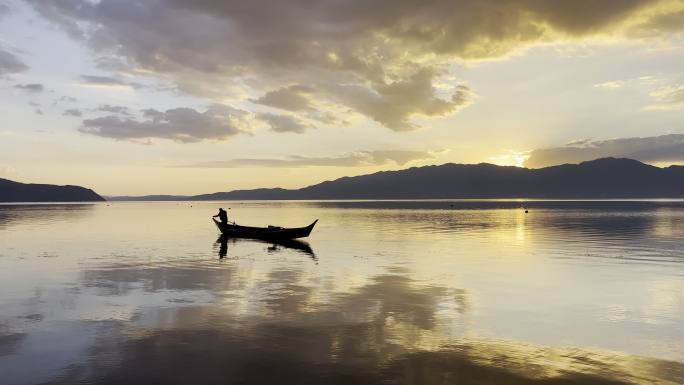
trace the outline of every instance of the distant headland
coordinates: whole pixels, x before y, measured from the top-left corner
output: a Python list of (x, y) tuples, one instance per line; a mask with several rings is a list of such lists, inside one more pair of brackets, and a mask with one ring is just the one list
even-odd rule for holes
[(463, 199), (473, 198), (590, 199), (684, 198), (684, 166), (657, 167), (626, 158), (602, 158), (577, 164), (566, 164), (536, 169), (488, 164), (455, 164), (451, 163), (435, 166), (414, 167), (397, 171), (384, 171), (366, 175), (340, 178), (298, 189), (266, 188), (247, 190), (237, 190), (190, 196), (162, 195), (109, 197), (108, 200), (159, 201), (179, 200), (194, 201), (231, 200), (324, 200), (347, 199)]
[(22, 183), (0, 178), (0, 202), (88, 202), (105, 201), (105, 199), (90, 189), (78, 186), (67, 185), (63, 186), (46, 184), (30, 184)]

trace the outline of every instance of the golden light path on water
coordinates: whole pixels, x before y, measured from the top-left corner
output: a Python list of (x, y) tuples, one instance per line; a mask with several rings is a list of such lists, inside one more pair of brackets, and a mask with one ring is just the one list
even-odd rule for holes
[[(349, 202), (191, 202), (111, 203), (79, 205), (2, 205), (0, 214), (0, 371), (10, 384), (55, 383), (226, 383), (481, 383), (502, 384), (535, 383), (684, 383), (684, 225), (684, 203), (676, 201), (601, 202), (439, 201)], [(231, 207), (230, 218), (244, 224), (298, 226), (320, 219), (306, 246), (297, 247), (233, 239), (222, 244), (209, 218), (220, 207)]]

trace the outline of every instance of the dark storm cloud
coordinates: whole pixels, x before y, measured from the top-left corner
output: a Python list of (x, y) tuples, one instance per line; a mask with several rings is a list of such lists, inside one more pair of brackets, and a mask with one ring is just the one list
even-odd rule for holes
[(684, 162), (684, 134), (672, 134), (652, 137), (623, 138), (599, 141), (591, 141), (585, 140), (571, 143), (562, 147), (539, 149), (532, 151), (524, 166), (535, 168), (568, 163), (575, 163), (605, 157), (624, 157), (652, 163), (659, 162)]
[(82, 117), (83, 114), (82, 113), (79, 109), (68, 109), (63, 112), (63, 116)]
[(385, 165), (389, 163), (393, 163), (401, 166), (414, 161), (422, 161), (435, 159), (439, 152), (425, 151), (399, 150), (378, 150), (376, 151), (360, 151), (339, 156), (322, 157), (291, 156), (283, 158), (249, 158), (233, 159), (225, 161), (204, 162), (181, 167), (198, 168), (222, 168), (255, 167), (284, 168), (307, 167), (317, 166), (321, 167), (342, 167), (375, 166)]
[(144, 110), (144, 119), (124, 118), (117, 115), (112, 115), (83, 121), (83, 126), (80, 131), (87, 134), (122, 140), (169, 139), (180, 142), (196, 142), (204, 140), (222, 140), (235, 135), (249, 131), (248, 113), (225, 105), (212, 105), (204, 113), (190, 108), (180, 108), (170, 109), (163, 112), (152, 109)]
[(99, 56), (97, 60), (117, 64), (121, 72), (140, 72), (173, 80), (182, 91), (219, 100), (247, 94), (264, 95), (254, 102), (306, 115), (311, 105), (310, 95), (300, 89), (292, 89), (292, 84), (316, 89), (316, 102), (324, 102), (328, 112), (353, 110), (393, 130), (404, 131), (418, 127), (411, 117), (438, 117), (454, 113), (469, 100), (465, 88), (451, 81), (449, 90), (438, 95), (436, 86), (448, 63), (456, 59), (477, 59), (496, 58), (537, 43), (587, 39), (597, 36), (638, 36), (628, 31), (641, 25), (651, 37), (682, 30), (676, 15), (683, 9), (680, 0), (586, 0), (564, 1), (514, 0), (449, 0), (425, 1), (404, 0), (350, 1), (326, 0), (316, 2), (268, 0), (241, 1), (237, 0), (157, 0), (140, 2), (136, 0), (66, 0), (52, 1), (30, 0), (39, 13), (60, 26), (71, 36), (85, 43)]
[(42, 84), (36, 83), (32, 83), (28, 84), (18, 84), (13, 87), (16, 89), (32, 93), (36, 93), (43, 92), (45, 88)]

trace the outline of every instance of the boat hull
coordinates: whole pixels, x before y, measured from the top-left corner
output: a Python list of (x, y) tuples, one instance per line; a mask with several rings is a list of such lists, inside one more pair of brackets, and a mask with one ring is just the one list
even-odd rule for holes
[(318, 220), (316, 220), (308, 226), (298, 228), (262, 227), (256, 227), (244, 226), (233, 224), (223, 224), (215, 219), (212, 219), (222, 234), (231, 237), (248, 238), (270, 240), (284, 240), (308, 237)]

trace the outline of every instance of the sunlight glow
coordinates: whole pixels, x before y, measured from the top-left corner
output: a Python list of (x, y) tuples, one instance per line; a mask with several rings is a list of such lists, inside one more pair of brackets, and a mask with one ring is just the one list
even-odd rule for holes
[(506, 153), (501, 155), (493, 156), (488, 158), (488, 162), (497, 165), (504, 166), (508, 166), (523, 167), (524, 163), (530, 156), (529, 151), (518, 151), (510, 150)]

